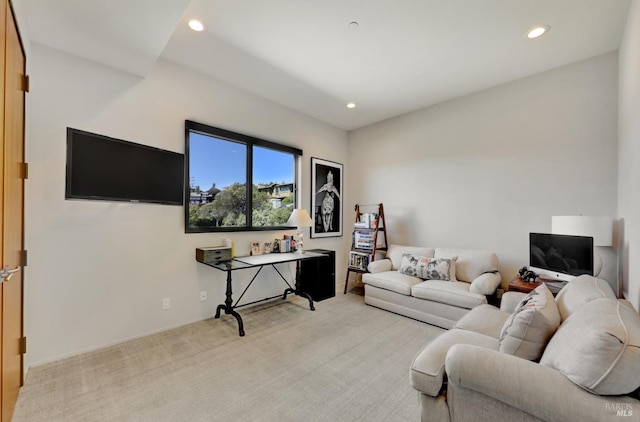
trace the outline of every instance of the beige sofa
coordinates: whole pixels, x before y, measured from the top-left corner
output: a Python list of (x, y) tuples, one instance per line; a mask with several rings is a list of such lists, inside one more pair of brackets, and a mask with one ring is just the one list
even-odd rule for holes
[[(444, 328), (452, 328), (457, 321), (472, 309), (488, 302), (487, 297), (495, 294), (496, 288), (500, 285), (501, 277), (498, 271), (498, 258), (494, 253), (485, 251), (461, 249), (412, 247), (400, 245), (390, 245), (384, 259), (373, 261), (368, 267), (368, 272), (361, 277), (365, 287), (365, 303), (377, 307)], [(401, 272), (403, 261), (403, 254), (436, 259), (453, 259), (449, 280), (426, 280)]]
[(453, 329), (442, 334), (418, 353), (411, 365), (410, 376), (412, 386), (418, 391), (422, 421), (603, 421), (638, 420), (640, 416), (640, 403), (638, 392), (640, 385), (640, 316), (627, 301), (617, 299), (607, 282), (590, 276), (580, 276), (566, 286), (555, 299), (544, 285), (529, 294), (505, 292), (500, 309), (487, 305), (477, 307), (460, 320)]

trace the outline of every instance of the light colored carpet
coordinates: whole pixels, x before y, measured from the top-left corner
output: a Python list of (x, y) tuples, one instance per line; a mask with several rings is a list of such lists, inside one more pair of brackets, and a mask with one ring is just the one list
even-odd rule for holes
[(224, 315), (220, 320), (210, 319), (45, 365), (30, 369), (19, 396), (13, 422), (58, 421), (334, 421), (414, 421), (420, 420), (417, 394), (409, 384), (409, 368), (411, 360), (420, 349), (444, 330), (365, 305), (361, 295), (337, 293), (336, 297), (317, 303), (315, 313), (309, 310), (307, 301), (297, 297), (240, 310), (245, 323), (246, 337), (238, 337), (235, 318)]

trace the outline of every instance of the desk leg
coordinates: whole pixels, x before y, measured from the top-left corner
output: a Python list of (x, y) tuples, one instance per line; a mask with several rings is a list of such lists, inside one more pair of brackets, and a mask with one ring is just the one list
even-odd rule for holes
[(232, 284), (231, 271), (227, 271), (227, 276), (226, 297), (225, 304), (218, 305), (215, 316), (216, 319), (220, 318), (221, 312), (224, 309), (225, 314), (234, 316), (238, 322), (239, 330), (239, 336), (244, 336), (245, 335), (242, 318), (233, 308), (232, 291)]
[(300, 285), (300, 261), (296, 261), (295, 289), (289, 288), (285, 290), (283, 295), (283, 299), (286, 299), (288, 293), (292, 293), (305, 298), (309, 300), (310, 310), (314, 311), (315, 309), (312, 298), (306, 293), (301, 290)]

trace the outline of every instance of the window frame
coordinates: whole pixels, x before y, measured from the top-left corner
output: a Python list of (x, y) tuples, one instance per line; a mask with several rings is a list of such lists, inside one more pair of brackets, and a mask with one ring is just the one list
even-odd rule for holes
[[(298, 148), (212, 126), (188, 120), (185, 121), (185, 202), (184, 208), (185, 214), (185, 233), (229, 232), (260, 231), (291, 230), (291, 226), (253, 226), (253, 198), (252, 191), (254, 183), (253, 178), (253, 147), (257, 146), (285, 153), (291, 153), (294, 157), (294, 178), (293, 183), (294, 207), (299, 206), (298, 186), (300, 182), (299, 164), (304, 152)], [(190, 134), (193, 132), (219, 139), (242, 144), (247, 147), (246, 160), (246, 209), (247, 225), (242, 227), (193, 227), (189, 225), (190, 187)]]

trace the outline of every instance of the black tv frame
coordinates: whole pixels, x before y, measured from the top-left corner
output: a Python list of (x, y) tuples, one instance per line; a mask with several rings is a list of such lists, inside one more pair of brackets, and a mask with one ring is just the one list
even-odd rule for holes
[[(154, 147), (68, 127), (67, 128), (66, 174), (65, 193), (65, 199), (98, 200), (137, 203), (145, 203), (182, 206), (184, 202), (184, 172), (185, 166), (183, 154)], [(180, 178), (166, 185), (175, 188), (179, 187), (180, 191), (164, 197), (160, 195), (146, 195), (153, 190), (145, 190), (145, 185), (126, 193), (118, 195), (108, 195), (103, 193), (104, 187), (93, 192), (87, 192), (87, 189), (80, 189), (74, 181), (78, 176), (76, 169), (80, 166), (74, 159), (74, 144), (81, 141), (82, 137), (104, 142), (110, 142), (121, 145), (126, 148), (131, 148), (130, 152), (137, 155), (143, 154), (158, 161), (167, 160), (172, 163), (173, 172), (178, 173), (175, 168), (179, 168)], [(151, 175), (144, 174), (143, 178), (151, 177), (153, 181), (144, 183), (163, 183), (167, 180), (167, 175), (159, 171)], [(92, 162), (96, 167), (96, 171), (90, 176), (96, 176), (100, 165), (104, 170), (104, 163), (96, 159)], [(130, 174), (127, 181), (136, 182), (134, 175)], [(122, 167), (114, 167), (122, 171)], [(85, 162), (84, 167), (87, 167)]]

